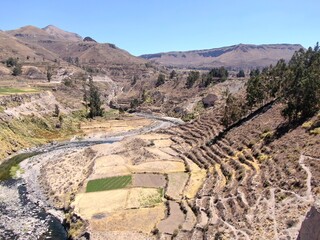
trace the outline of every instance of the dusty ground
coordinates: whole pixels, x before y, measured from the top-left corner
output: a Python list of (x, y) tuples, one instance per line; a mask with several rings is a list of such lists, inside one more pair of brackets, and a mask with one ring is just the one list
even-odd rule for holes
[(165, 207), (163, 203), (155, 207), (147, 208), (133, 209), (121, 211), (113, 212), (115, 213), (110, 214), (104, 218), (96, 219), (92, 219), (91, 229), (96, 231), (103, 232), (119, 232), (124, 231), (141, 232), (147, 234), (151, 232), (155, 224), (157, 224), (161, 219), (165, 217)]
[(133, 181), (132, 185), (136, 187), (147, 187), (160, 188), (164, 188), (166, 184), (166, 180), (164, 176), (165, 175), (157, 174), (134, 174), (133, 177)]
[(182, 200), (180, 199), (184, 196), (183, 195), (184, 188), (189, 178), (188, 173), (180, 172), (176, 173), (172, 173), (168, 174), (168, 185), (166, 193), (169, 197), (174, 199), (175, 200)]
[(157, 226), (160, 231), (160, 232), (165, 233), (172, 234), (179, 229), (179, 226), (181, 228), (184, 221), (184, 215), (180, 208), (179, 204), (178, 203), (173, 201), (169, 201), (169, 206), (170, 212), (168, 218), (165, 219), (158, 224), (158, 226)]
[(87, 139), (88, 138), (99, 138), (117, 134), (118, 133), (124, 132), (128, 132), (132, 130), (137, 130), (142, 128), (153, 123), (155, 121), (148, 119), (144, 119), (139, 117), (131, 116), (130, 117), (126, 116), (119, 120), (115, 120), (101, 121), (94, 120), (87, 122), (81, 124), (80, 127)]

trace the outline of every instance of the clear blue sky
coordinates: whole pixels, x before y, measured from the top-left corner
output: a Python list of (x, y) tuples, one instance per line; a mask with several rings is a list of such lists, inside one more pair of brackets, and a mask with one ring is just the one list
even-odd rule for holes
[(190, 50), (212, 48), (244, 43), (260, 44), (265, 43), (301, 43), (304, 47), (313, 46), (320, 40), (320, 0), (314, 0), (218, 0), (101, 0), (54, 0), (50, 1), (36, 0), (16, 0), (14, 1), (2, 1), (0, 12), (0, 29), (5, 30), (15, 29), (27, 25), (33, 25), (39, 27), (44, 27), (51, 24), (68, 31), (75, 32), (84, 37), (89, 36), (100, 42), (106, 42), (113, 43), (135, 55), (177, 50)]

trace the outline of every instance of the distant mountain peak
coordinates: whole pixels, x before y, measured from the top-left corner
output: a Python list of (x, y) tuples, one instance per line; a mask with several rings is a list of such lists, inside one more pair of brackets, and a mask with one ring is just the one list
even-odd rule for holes
[(50, 35), (54, 37), (62, 40), (75, 41), (81, 41), (82, 39), (83, 38), (79, 35), (75, 33), (70, 33), (72, 32), (65, 31), (53, 25), (49, 25), (43, 28), (42, 29)]

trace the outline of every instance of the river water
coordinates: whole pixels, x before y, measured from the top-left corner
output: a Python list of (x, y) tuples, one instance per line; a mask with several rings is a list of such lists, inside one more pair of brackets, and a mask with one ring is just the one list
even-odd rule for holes
[[(15, 179), (8, 178), (4, 179), (0, 179), (0, 239), (49, 239), (60, 240), (67, 239), (67, 232), (59, 219), (48, 212), (48, 206), (41, 200), (34, 197), (29, 188), (24, 178), (21, 176)], [(30, 153), (35, 152), (43, 156), (39, 159), (45, 159), (47, 153), (58, 151), (70, 151), (74, 149), (82, 149), (93, 145), (105, 143), (112, 143), (120, 140), (124, 137), (132, 136), (176, 125), (182, 122), (178, 119), (169, 118), (154, 117), (151, 115), (143, 115), (143, 117), (152, 118), (156, 119), (156, 123), (141, 129), (119, 134), (112, 137), (108, 136), (97, 139), (85, 139), (81, 141), (73, 141), (48, 145), (28, 151)], [(10, 166), (17, 166), (17, 156), (5, 162), (6, 171), (10, 171)], [(36, 161), (40, 155), (29, 158), (28, 161)], [(0, 168), (5, 169), (2, 164)], [(4, 175), (9, 177), (9, 174)]]

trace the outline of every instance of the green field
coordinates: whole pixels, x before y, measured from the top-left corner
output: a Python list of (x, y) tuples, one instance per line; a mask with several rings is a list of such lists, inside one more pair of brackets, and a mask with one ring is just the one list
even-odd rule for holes
[(3, 95), (21, 94), (26, 93), (32, 93), (39, 92), (35, 89), (29, 88), (14, 88), (4, 87), (0, 87), (0, 96)]
[(11, 179), (15, 174), (17, 170), (19, 170), (18, 164), (24, 160), (33, 156), (37, 155), (39, 153), (33, 152), (35, 153), (23, 153), (13, 157), (10, 159), (9, 159), (0, 165), (0, 181)]
[(91, 180), (88, 183), (86, 188), (86, 192), (91, 192), (102, 191), (118, 189), (125, 188), (129, 183), (130, 185), (132, 181), (132, 177), (131, 175), (128, 175), (124, 176), (120, 176), (108, 178)]

